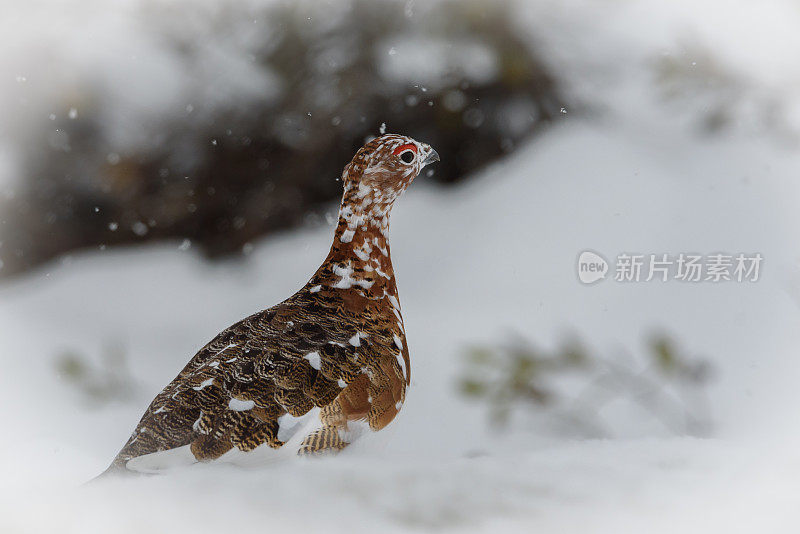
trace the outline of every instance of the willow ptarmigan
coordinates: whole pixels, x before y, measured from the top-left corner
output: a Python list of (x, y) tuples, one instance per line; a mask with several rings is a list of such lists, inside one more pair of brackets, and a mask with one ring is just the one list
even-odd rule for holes
[(410, 379), (410, 362), (388, 244), (389, 215), (394, 202), (426, 165), (439, 160), (438, 154), (428, 145), (400, 135), (382, 135), (362, 147), (342, 173), (344, 192), (333, 242), (327, 258), (305, 286), (287, 300), (228, 327), (201, 349), (170, 384), (153, 400), (131, 436), (107, 471), (153, 471), (177, 463), (215, 460), (227, 454), (276, 449), (302, 455), (342, 449), (365, 428), (376, 432), (389, 424), (401, 408)]

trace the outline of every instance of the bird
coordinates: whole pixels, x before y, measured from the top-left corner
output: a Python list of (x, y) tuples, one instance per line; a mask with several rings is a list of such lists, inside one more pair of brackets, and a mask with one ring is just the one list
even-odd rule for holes
[(152, 400), (130, 437), (104, 473), (155, 473), (176, 465), (222, 461), (228, 456), (284, 453), (293, 456), (321, 455), (338, 452), (360, 437), (387, 427), (404, 404), (411, 377), (410, 359), (388, 240), (390, 213), (395, 202), (425, 166), (440, 160), (434, 148), (405, 135), (383, 134), (362, 146), (342, 172), (343, 194), (331, 248), (325, 260), (302, 288), (281, 303), (251, 315), (227, 328), (202, 347), (171, 382)]

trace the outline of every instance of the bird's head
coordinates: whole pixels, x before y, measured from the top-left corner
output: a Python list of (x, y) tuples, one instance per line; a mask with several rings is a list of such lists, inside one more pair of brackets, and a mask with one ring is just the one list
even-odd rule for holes
[(359, 200), (389, 207), (394, 201), (410, 184), (425, 166), (439, 160), (439, 155), (432, 147), (407, 136), (392, 134), (386, 134), (372, 140), (360, 149), (345, 169), (343, 175), (345, 195), (355, 202)]

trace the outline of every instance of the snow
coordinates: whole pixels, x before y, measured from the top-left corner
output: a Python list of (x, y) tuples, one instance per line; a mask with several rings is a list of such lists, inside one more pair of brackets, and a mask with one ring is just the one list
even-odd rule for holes
[(321, 368), (321, 361), (320, 356), (318, 352), (314, 351), (309, 353), (304, 356), (305, 359), (308, 360), (312, 368), (318, 370)]
[(155, 473), (165, 470), (188, 466), (197, 463), (188, 445), (166, 451), (162, 451), (141, 456), (131, 459), (126, 463), (126, 467), (131, 470), (140, 473)]
[(300, 428), (301, 422), (302, 424), (301, 418), (295, 417), (288, 413), (278, 418), (279, 428), (277, 438), (284, 442), (290, 439)]
[(251, 410), (255, 406), (255, 402), (251, 400), (243, 400), (235, 398), (231, 398), (228, 404), (229, 408), (234, 411), (244, 411)]
[(362, 332), (358, 332), (354, 335), (348, 340), (349, 344), (355, 347), (360, 347), (361, 345), (361, 338), (365, 338), (369, 335)]
[[(478, 83), (489, 81), (496, 76), (498, 69), (498, 60), (490, 49), (478, 41), (457, 41), (419, 36), (398, 39), (393, 37), (389, 43), (378, 43), (375, 54), (381, 58), (381, 74), (386, 80), (406, 82), (424, 86), (423, 90), (436, 88), (455, 77)], [(395, 50), (387, 55), (386, 50)]]
[[(550, 60), (558, 63), (577, 99), (595, 106), (593, 114), (571, 107), (554, 128), (457, 189), (438, 190), (419, 177), (393, 210), (391, 241), (414, 377), (398, 418), (385, 430), (330, 459), (289, 461), (245, 470), (227, 465), (196, 465), (161, 476), (83, 483), (103, 470), (128, 437), (151, 399), (211, 337), (235, 321), (284, 299), (307, 281), (329, 249), (334, 227), (301, 230), (260, 240), (246, 260), (210, 264), (188, 251), (190, 242), (77, 254), (68, 262), (0, 285), (0, 427), (7, 438), (0, 443), (0, 532), (220, 532), (268, 524), (273, 531), (401, 531), (676, 532), (796, 532), (800, 441), (797, 348), (800, 344), (799, 154), (748, 111), (774, 96), (792, 110), (800, 67), (786, 50), (797, 50), (798, 14), (789, 2), (773, 1), (751, 6), (712, 2), (630, 2), (614, 4), (572, 0), (521, 4), (517, 24), (531, 27)], [(686, 351), (712, 359), (717, 373), (708, 393), (716, 428), (710, 438), (676, 436), (654, 426), (635, 406), (610, 406), (602, 415), (615, 437), (602, 440), (571, 439), (525, 420), (505, 433), (490, 427), (484, 409), (463, 400), (454, 387), (467, 346), (502, 342), (510, 332), (521, 332), (543, 347), (556, 347), (567, 332), (575, 332), (592, 351), (611, 358), (623, 350), (636, 354), (654, 330), (669, 332)], [(593, 250), (611, 260), (618, 253), (760, 253), (765, 260), (757, 283), (618, 283), (610, 276), (589, 286), (579, 283), (574, 262), (583, 250)], [(664, 55), (681, 59), (687, 40), (698, 43), (743, 83), (732, 128), (712, 136), (697, 128), (702, 102), (661, 98), (648, 65)], [(136, 399), (87, 405), (71, 383), (58, 377), (52, 361), (67, 349), (96, 363), (109, 340), (123, 346), (136, 388)], [(150, 114), (172, 93), (172, 63), (166, 60), (139, 66), (154, 87), (122, 88)], [(109, 77), (122, 73), (132, 60), (79, 39), (70, 47), (123, 62)], [(50, 35), (44, 26), (31, 39), (96, 32), (100, 26), (73, 25)], [(211, 73), (226, 55), (218, 53), (206, 67)], [(395, 43), (391, 58), (411, 53)], [(291, 434), (289, 418), (281, 422), (281, 436)], [(353, 284), (351, 273), (342, 268), (342, 281)]]
[(213, 378), (209, 378), (200, 383), (200, 385), (198, 386), (193, 387), (193, 389), (199, 391), (207, 387), (212, 385), (214, 380)]

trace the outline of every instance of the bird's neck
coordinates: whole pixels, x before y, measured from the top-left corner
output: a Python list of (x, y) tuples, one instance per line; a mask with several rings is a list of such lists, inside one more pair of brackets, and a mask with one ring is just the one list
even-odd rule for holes
[(381, 297), (387, 294), (396, 295), (396, 288), (388, 241), (389, 220), (392, 203), (376, 201), (371, 191), (352, 191), (346, 189), (340, 206), (338, 222), (330, 252), (325, 262), (330, 270), (333, 280), (331, 285), (342, 289), (353, 288), (368, 297)]

